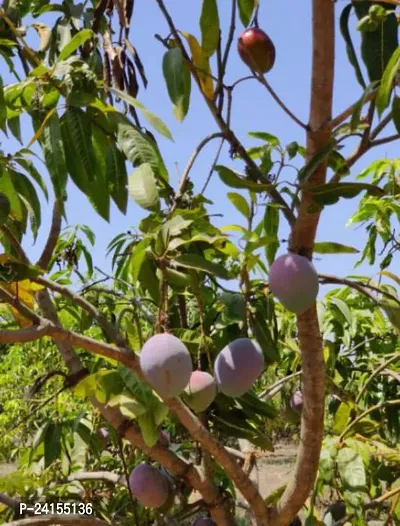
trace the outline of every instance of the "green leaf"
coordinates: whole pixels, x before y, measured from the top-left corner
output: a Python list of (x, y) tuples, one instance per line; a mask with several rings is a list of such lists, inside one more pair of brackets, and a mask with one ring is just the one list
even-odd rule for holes
[(136, 167), (144, 163), (150, 163), (155, 174), (162, 177), (166, 182), (168, 179), (168, 174), (156, 144), (146, 135), (130, 124), (122, 119), (119, 119), (117, 125), (117, 141), (121, 149), (129, 161)]
[(145, 406), (136, 400), (134, 396), (128, 391), (124, 391), (124, 392), (112, 398), (107, 404), (111, 407), (118, 407), (122, 414), (129, 419), (134, 420), (139, 417), (145, 414), (147, 410)]
[(248, 26), (250, 22), (255, 8), (258, 3), (258, 0), (238, 0), (239, 16), (242, 23), (246, 28)]
[[(384, 8), (389, 10), (393, 10), (393, 6), (387, 3), (382, 6), (371, 6), (367, 1), (354, 3), (355, 10), (359, 19), (368, 14), (370, 19), (375, 24), (376, 28), (361, 34), (362, 40), (361, 50), (363, 59), (365, 64), (371, 81), (380, 81), (389, 62), (399, 44), (398, 35), (398, 26), (396, 14), (392, 11), (390, 14), (385, 12)], [(374, 15), (377, 10), (383, 12), (383, 17)]]
[(265, 504), (269, 507), (276, 505), (283, 494), (287, 486), (287, 484), (286, 484), (279, 487), (270, 493), (264, 500)]
[(264, 218), (264, 228), (265, 234), (269, 237), (275, 238), (275, 241), (271, 242), (266, 245), (265, 252), (266, 257), (269, 265), (271, 265), (275, 259), (276, 254), (279, 247), (278, 233), (279, 229), (279, 208), (272, 203), (268, 203), (266, 207)]
[(348, 487), (354, 489), (363, 489), (366, 485), (366, 475), (364, 465), (361, 456), (354, 450), (348, 447), (345, 447), (339, 450), (337, 459), (338, 469), (342, 482)]
[(35, 188), (25, 174), (13, 171), (14, 181), (14, 186), (18, 193), (27, 210), (30, 220), (34, 241), (36, 241), (37, 236), (41, 223), (41, 205)]
[(133, 249), (131, 260), (131, 267), (132, 283), (136, 283), (139, 277), (140, 271), (143, 264), (146, 258), (146, 250), (150, 243), (150, 238), (145, 238), (140, 241)]
[(272, 146), (274, 147), (279, 146), (280, 142), (278, 138), (275, 136), (266, 132), (249, 132), (248, 134), (250, 137), (257, 138), (264, 141), (268, 143)]
[(139, 110), (150, 125), (161, 134), (173, 141), (172, 136), (168, 128), (164, 122), (158, 117), (148, 110), (146, 109), (144, 105), (126, 93), (119, 90), (115, 88), (109, 88), (109, 92), (110, 91), (133, 107)]
[(399, 70), (400, 66), (400, 47), (395, 50), (387, 65), (383, 74), (382, 79), (376, 98), (376, 107), (380, 116), (388, 106), (390, 101), (390, 97), (393, 87), (393, 83), (395, 79), (396, 75)]
[(205, 272), (215, 276), (221, 279), (227, 280), (231, 279), (228, 273), (225, 268), (221, 265), (207, 260), (201, 256), (194, 254), (185, 254), (178, 257), (174, 260), (177, 265), (185, 268), (189, 268)]
[(138, 422), (145, 444), (149, 447), (153, 447), (157, 442), (159, 438), (159, 431), (155, 422), (153, 414), (148, 411), (146, 413), (138, 417)]
[(227, 196), (232, 203), (241, 214), (247, 219), (250, 217), (250, 209), (249, 205), (246, 200), (243, 196), (237, 193), (233, 192), (228, 192)]
[(81, 191), (90, 196), (93, 189), (93, 185), (96, 175), (96, 160), (95, 153), (91, 139), (92, 133), (92, 129), (86, 114), (82, 110), (75, 108), (71, 108), (61, 117), (61, 128), (64, 146), (66, 154), (66, 161), (69, 173), (73, 181)]
[(264, 357), (267, 363), (271, 363), (275, 362), (279, 360), (279, 355), (277, 347), (273, 339), (271, 332), (263, 315), (258, 311), (254, 312), (256, 313), (250, 315), (250, 321), (251, 329), (255, 339), (256, 339), (263, 351)]
[(6, 123), (7, 119), (7, 111), (6, 104), (4, 96), (3, 80), (1, 76), (0, 77), (0, 128), (6, 135), (7, 133)]
[(346, 402), (342, 402), (339, 407), (335, 414), (334, 422), (333, 427), (333, 434), (340, 435), (344, 431), (348, 423), (351, 414), (353, 409), (353, 405)]
[(62, 48), (57, 61), (58, 64), (67, 58), (73, 53), (85, 42), (94, 36), (93, 31), (89, 29), (84, 29), (79, 32)]
[(321, 164), (328, 159), (329, 156), (332, 151), (337, 145), (337, 141), (331, 138), (326, 145), (317, 152), (306, 164), (299, 172), (298, 176), (298, 180), (303, 183), (307, 181)]
[(4, 169), (3, 170), (0, 164), (0, 192), (5, 195), (8, 199), (11, 207), (11, 216), (18, 221), (22, 221), (23, 213), (21, 203), (17, 192), (14, 186), (13, 181), (12, 174)]
[(6, 221), (11, 211), (11, 206), (10, 201), (7, 196), (3, 193), (0, 193), (0, 226), (2, 226)]
[(109, 187), (109, 175), (107, 163), (107, 154), (109, 139), (101, 129), (96, 126), (91, 126), (92, 136), (92, 142), (96, 169), (94, 174), (95, 178), (91, 186), (89, 195), (91, 203), (100, 216), (107, 221), (109, 221), (110, 213), (110, 192), (104, 190)]
[(128, 192), (127, 188), (128, 184), (128, 178), (125, 160), (121, 152), (112, 141), (107, 150), (106, 159), (107, 172), (109, 188), (111, 197), (118, 208), (124, 215), (127, 210), (128, 196)]
[(313, 251), (320, 254), (354, 254), (360, 252), (356, 248), (344, 245), (339, 243), (333, 242), (315, 242)]
[(218, 8), (216, 0), (203, 0), (200, 22), (200, 26), (202, 38), (202, 49), (206, 57), (211, 57), (217, 49), (220, 35), (219, 22)]
[(258, 183), (241, 177), (235, 172), (226, 167), (218, 165), (214, 168), (218, 173), (223, 183), (232, 188), (241, 189), (246, 189), (251, 190), (254, 192), (264, 192), (269, 191), (275, 186), (270, 184)]
[(48, 200), (48, 191), (45, 183), (41, 175), (36, 168), (31, 160), (27, 158), (15, 158), (15, 162), (19, 165), (26, 170), (35, 182), (36, 182), (43, 192), (47, 202)]
[(59, 118), (57, 114), (53, 114), (44, 127), (42, 135), (39, 141), (42, 149), (46, 164), (53, 186), (56, 198), (62, 200), (67, 180), (67, 170), (66, 161)]
[(139, 206), (148, 210), (154, 209), (159, 204), (159, 196), (152, 166), (148, 163), (144, 163), (139, 166), (132, 174), (129, 178), (129, 194)]
[(396, 129), (397, 133), (400, 133), (400, 97), (396, 95), (395, 94), (393, 99), (392, 106), (392, 117), (394, 125)]
[(179, 122), (183, 121), (189, 110), (191, 89), (191, 74), (184, 62), (181, 49), (177, 47), (167, 51), (163, 58), (163, 73), (166, 83), (169, 96), (173, 105), (173, 112), (175, 117)]
[(353, 317), (349, 308), (347, 304), (342, 300), (336, 297), (330, 297), (330, 303), (334, 304), (338, 309), (346, 320), (349, 325), (351, 326), (353, 321)]
[(367, 191), (368, 195), (382, 196), (384, 193), (382, 189), (375, 185), (364, 183), (328, 183), (323, 185), (315, 186), (309, 190), (316, 202), (322, 205), (331, 205), (339, 201), (340, 198), (352, 199), (363, 191)]
[(346, 49), (348, 57), (350, 63), (353, 67), (358, 81), (361, 86), (365, 89), (366, 88), (366, 84), (363, 78), (362, 72), (360, 67), (355, 49), (352, 40), (349, 28), (349, 21), (351, 9), (353, 8), (353, 4), (351, 3), (344, 7), (340, 17), (340, 30), (346, 44)]
[(50, 423), (46, 429), (44, 433), (43, 441), (44, 443), (44, 458), (45, 460), (44, 467), (47, 468), (57, 459), (61, 456), (61, 442), (62, 428), (60, 424)]

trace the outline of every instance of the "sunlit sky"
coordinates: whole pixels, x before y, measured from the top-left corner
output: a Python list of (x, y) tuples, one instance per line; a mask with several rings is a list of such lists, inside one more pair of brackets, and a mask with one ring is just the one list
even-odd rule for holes
[[(136, 0), (130, 39), (137, 49), (144, 64), (149, 83), (147, 90), (140, 89), (138, 99), (168, 124), (175, 142), (156, 136), (169, 172), (171, 182), (175, 187), (193, 150), (203, 137), (218, 129), (196, 87), (192, 92), (190, 112), (183, 123), (175, 122), (162, 73), (162, 58), (165, 50), (153, 35), (157, 33), (167, 37), (168, 29), (154, 0)], [(259, 22), (275, 43), (277, 55), (274, 69), (267, 76), (269, 82), (284, 101), (301, 120), (307, 121), (310, 90), (311, 52), (311, 1), (269, 2), (265, 0), (261, 2)], [(305, 144), (305, 131), (289, 119), (261, 85), (253, 80), (241, 83), (235, 90), (232, 117), (233, 128), (246, 147), (261, 143), (247, 136), (248, 131), (264, 131), (276, 135), (284, 146), (293, 141)], [(96, 247), (92, 250), (96, 265), (109, 271), (110, 263), (105, 256), (107, 244), (116, 234), (132, 228), (146, 213), (131, 200), (125, 217), (113, 205), (110, 223), (105, 222), (93, 211), (85, 196), (70, 183), (67, 208), (68, 220), (71, 225), (86, 224), (93, 229), (97, 237)], [(342, 199), (338, 204), (324, 209), (317, 237), (317, 241), (336, 241), (362, 250), (366, 237), (363, 228), (345, 227), (347, 220), (356, 209), (358, 201)], [(361, 96), (361, 91), (347, 58), (344, 43), (338, 28), (339, 13), (348, 2), (340, 1), (336, 3), (336, 50), (334, 114), (339, 113)], [(215, 203), (210, 208), (210, 214), (223, 214), (214, 220), (218, 226), (236, 223), (245, 226), (243, 218), (225, 196), (227, 191), (215, 173), (205, 195)], [(169, 0), (165, 2), (178, 28), (199, 36), (200, 1)], [(314, 259), (318, 271), (342, 276), (352, 273), (358, 255), (318, 256)], [(218, 141), (208, 144), (198, 159), (190, 175), (197, 191), (202, 188), (218, 145)], [(382, 157), (397, 158), (399, 141), (376, 148), (363, 157), (352, 169), (351, 180), (372, 161)], [(29, 256), (34, 260), (39, 255), (45, 241), (51, 217), (51, 206), (44, 204), (42, 229), (35, 246), (29, 234), (23, 244)], [(228, 66), (227, 83), (232, 83), (249, 72), (237, 55), (236, 42), (242, 29), (239, 19), (236, 26), (235, 40)], [(222, 36), (226, 38), (231, 2), (219, 0)], [(11, 154), (21, 146), (13, 139), (1, 136), (1, 148)], [(219, 161), (241, 172), (243, 163), (230, 161), (226, 146)], [(33, 135), (29, 120), (23, 120), (23, 136), (25, 145)], [(365, 264), (357, 269), (357, 274), (373, 275), (378, 269)], [(36, 32), (30, 27), (27, 40), (37, 50), (38, 42)], [(14, 81), (6, 70), (7, 66), (2, 61), (1, 70), (5, 84)], [(52, 25), (55, 15), (42, 15), (38, 21)], [(288, 239), (288, 230), (283, 218), (280, 239)], [(355, 145), (355, 140), (349, 140), (343, 154), (351, 153)], [(292, 181), (296, 172), (289, 168), (282, 178)], [(399, 261), (398, 257), (390, 267), (395, 272)], [(356, 21), (354, 14), (350, 20), (354, 28)], [(280, 252), (284, 251), (286, 245), (282, 243)], [(384, 136), (392, 133), (389, 127)], [(358, 35), (354, 37), (358, 49)], [(34, 21), (26, 19), (27, 26)]]

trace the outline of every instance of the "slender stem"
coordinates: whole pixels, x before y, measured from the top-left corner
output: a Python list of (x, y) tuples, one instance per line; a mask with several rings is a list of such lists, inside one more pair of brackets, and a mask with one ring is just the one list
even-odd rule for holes
[(382, 145), (388, 143), (389, 143), (400, 138), (400, 134), (394, 134), (390, 136), (389, 136), (379, 139), (372, 141), (371, 140), (370, 147), (372, 147)]
[(257, 79), (268, 91), (273, 98), (287, 115), (297, 124), (305, 130), (307, 131), (309, 128), (309, 126), (300, 120), (286, 105), (280, 98), (263, 75), (255, 72), (254, 74)]
[[(354, 111), (358, 105), (359, 101), (351, 105), (338, 115), (331, 120), (328, 124), (328, 128), (332, 130), (341, 124), (353, 115)], [(363, 105), (370, 101), (374, 100), (379, 89), (375, 89), (365, 96), (363, 100)]]
[(216, 132), (209, 135), (202, 140), (197, 146), (191, 156), (184, 171), (180, 181), (179, 186), (174, 198), (174, 202), (169, 215), (171, 215), (176, 208), (179, 200), (182, 196), (185, 190), (188, 180), (190, 172), (198, 156), (204, 147), (211, 141), (216, 138), (224, 138), (224, 134), (220, 132)]
[(366, 390), (371, 383), (374, 379), (377, 376), (391, 364), (395, 362), (400, 359), (400, 353), (397, 353), (378, 367), (368, 378), (366, 382), (356, 398), (356, 403), (358, 403), (361, 399)]
[(41, 255), (39, 259), (36, 264), (40, 268), (47, 270), (55, 249), (61, 230), (61, 225), (62, 221), (61, 214), (61, 208), (59, 203), (56, 199), (53, 209), (52, 222), (50, 230), (45, 246)]
[(29, 260), (26, 254), (21, 245), (16, 238), (9, 228), (5, 225), (0, 226), (0, 230), (9, 240), (12, 246), (22, 263), (29, 264), (30, 264)]
[(400, 299), (388, 292), (368, 283), (357, 282), (352, 280), (331, 275), (322, 274), (318, 274), (320, 280), (325, 283), (342, 284), (352, 288), (358, 291), (372, 299), (375, 303), (379, 303), (378, 299), (371, 294), (364, 289), (369, 289), (377, 292), (391, 299), (400, 305)]
[[(400, 486), (387, 492), (381, 496), (371, 501), (363, 506), (364, 510), (371, 509), (379, 506), (386, 500), (396, 495), (400, 494)], [(349, 522), (352, 517), (354, 517), (354, 513), (352, 513), (347, 515), (341, 520), (335, 522), (332, 526), (341, 526)]]
[(302, 375), (302, 370), (297, 372), (289, 375), (277, 381), (259, 395), (259, 398), (263, 399), (266, 403), (269, 400), (279, 392), (280, 388), (277, 392), (276, 390), (285, 384), (285, 383)]
[(339, 437), (339, 441), (342, 442), (344, 438), (348, 433), (356, 424), (367, 416), (371, 413), (382, 408), (396, 406), (400, 405), (400, 399), (392, 400), (380, 403), (372, 407), (362, 413), (349, 424)]

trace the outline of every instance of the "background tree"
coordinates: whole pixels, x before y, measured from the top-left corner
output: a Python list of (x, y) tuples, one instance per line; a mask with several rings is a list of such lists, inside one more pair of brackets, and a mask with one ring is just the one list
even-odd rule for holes
[[(6, 306), (0, 337), (4, 350), (5, 384), (14, 381), (7, 373), (8, 364), (20, 363), (18, 385), (3, 389), (6, 408), (2, 421), (9, 433), (0, 444), (7, 460), (17, 458), (21, 469), (1, 479), (2, 501), (14, 512), (19, 498), (58, 497), (82, 499), (67, 483), (87, 480), (128, 487), (115, 494), (85, 486), (85, 499), (94, 499), (96, 516), (121, 521), (179, 521), (204, 509), (217, 524), (234, 524), (236, 490), (244, 497), (250, 523), (288, 525), (304, 506), (310, 524), (319, 520), (315, 499), (327, 486), (333, 489), (342, 516), (329, 509), (327, 521), (362, 523), (365, 512), (392, 498), (386, 520), (399, 520), (398, 481), (399, 462), (398, 363), (399, 300), (394, 286), (381, 284), (382, 275), (398, 285), (399, 277), (389, 270), (399, 246), (396, 229), (400, 215), (398, 161), (385, 159), (371, 164), (359, 177), (371, 177), (370, 183), (345, 180), (354, 164), (372, 148), (398, 139), (398, 134), (383, 135), (390, 126), (399, 127), (396, 81), (399, 53), (395, 1), (386, 4), (361, 0), (340, 7), (340, 28), (360, 89), (359, 100), (333, 117), (335, 5), (331, 0), (313, 0), (311, 96), (307, 123), (300, 120), (273, 89), (264, 74), (278, 65), (273, 42), (259, 29), (263, 6), (254, 1), (233, 1), (228, 25), (221, 24), (216, 0), (204, 0), (200, 8), (200, 39), (182, 30), (162, 0), (154, 1), (165, 24), (165, 34), (156, 36), (162, 55), (162, 71), (175, 118), (183, 122), (198, 92), (216, 126), (196, 147), (175, 189), (154, 132), (172, 140), (168, 126), (136, 99), (142, 85), (147, 88), (146, 65), (129, 39), (130, 27), (135, 27), (134, 2), (100, 2), (90, 4), (7, 1), (0, 10), (0, 54), (17, 81), (0, 86), (0, 127), (22, 143), (21, 124), (29, 116), (35, 133), (25, 148), (1, 153), (1, 275), (0, 298)], [(309, 262), (314, 254), (354, 253), (358, 250), (340, 243), (315, 241), (320, 215), (333, 204), (364, 194), (350, 222), (364, 222), (368, 238), (360, 260), (374, 264), (381, 244), (379, 280), (317, 274)], [(109, 245), (114, 275), (95, 270), (90, 247), (96, 240), (87, 225), (61, 230), (71, 181), (86, 196), (96, 212), (108, 222), (112, 203), (126, 214), (129, 194), (148, 213), (133, 230), (116, 236)], [(293, 141), (284, 148), (277, 137), (264, 131), (248, 133), (263, 145), (246, 148), (232, 125), (235, 91), (252, 79), (267, 90), (285, 116), (305, 133), (305, 148)], [(272, 449), (273, 421), (281, 407), (295, 421), (300, 418), (300, 437), (296, 462), (289, 483), (265, 498), (253, 480), (257, 452), (238, 452), (228, 440), (245, 439), (262, 450)], [(179, 375), (168, 388), (154, 377), (153, 355), (160, 354), (160, 334), (167, 335), (174, 364), (189, 357), (172, 336), (184, 343), (196, 368), (216, 375), (220, 391), (210, 406), (200, 399), (198, 416), (192, 394), (177, 386)], [(229, 189), (228, 198), (244, 218), (244, 225), (216, 226), (205, 193), (214, 172)], [(48, 200), (48, 185), (55, 196), (50, 231), (39, 258), (33, 263), (22, 243), (29, 227), (35, 240), (41, 230), (42, 199)], [(28, 425), (31, 408), (24, 403), (7, 404), (7, 400), (36, 367), (30, 397), (47, 391), (47, 397), (35, 410), (39, 422)], [(200, 153), (216, 139), (220, 143), (204, 186), (196, 193), (191, 174)], [(232, 341), (250, 337), (258, 343), (238, 348), (247, 357), (228, 381), (221, 364)], [(229, 79), (229, 58), (239, 34), (236, 24), (254, 28), (242, 35), (238, 52), (250, 69), (246, 78)], [(277, 259), (282, 221), (288, 223), (287, 257)], [(240, 161), (242, 174), (218, 162), (221, 151), (227, 145), (232, 161)], [(317, 304), (318, 282), (341, 285)], [(300, 380), (301, 392), (291, 399), (286, 383)], [(49, 181), (30, 148), (38, 143)], [(40, 40), (29, 44), (25, 18)], [(353, 42), (355, 18), (361, 41), (360, 54)], [(138, 465), (145, 458), (157, 463), (162, 471)], [(26, 348), (26, 342), (39, 342), (23, 364)], [(45, 13), (56, 13), (52, 28), (43, 23)], [(345, 158), (342, 148), (356, 140), (355, 150)], [(189, 490), (197, 490), (200, 500), (188, 505)], [(179, 447), (160, 431), (167, 424)], [(241, 233), (237, 245), (228, 238), (229, 230)], [(324, 422), (327, 392), (334, 395)], [(140, 494), (141, 488), (160, 488), (149, 496)], [(149, 356), (136, 354), (151, 345)], [(82, 283), (71, 287), (74, 273)], [(270, 399), (279, 392), (279, 406)], [(104, 445), (113, 453), (103, 458)], [(135, 167), (128, 179), (127, 163)], [(156, 509), (149, 512), (136, 501)], [(67, 410), (55, 401), (65, 400)], [(87, 271), (79, 269), (84, 258)]]

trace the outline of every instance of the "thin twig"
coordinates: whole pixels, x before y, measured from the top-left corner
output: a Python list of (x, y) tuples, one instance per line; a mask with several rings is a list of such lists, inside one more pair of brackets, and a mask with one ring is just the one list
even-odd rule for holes
[(45, 246), (41, 255), (35, 266), (47, 270), (49, 264), (52, 258), (61, 230), (62, 217), (61, 216), (61, 208), (59, 203), (56, 199), (53, 209), (52, 222), (50, 230)]
[(309, 130), (309, 125), (301, 121), (286, 105), (280, 98), (263, 75), (255, 72), (254, 74), (257, 79), (268, 91), (273, 98), (288, 116), (297, 124), (307, 131)]
[(344, 438), (348, 433), (356, 424), (367, 416), (371, 413), (375, 411), (386, 407), (390, 407), (400, 405), (400, 399), (396, 399), (398, 400), (393, 400), (382, 402), (368, 409), (362, 413), (349, 424), (342, 433), (339, 438), (339, 441), (342, 442)]
[(400, 353), (398, 353), (393, 356), (378, 367), (368, 378), (366, 382), (359, 393), (356, 399), (356, 403), (358, 403), (361, 399), (366, 390), (375, 377), (377, 376), (391, 364), (395, 362), (400, 359)]

